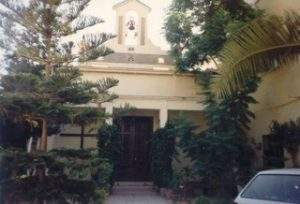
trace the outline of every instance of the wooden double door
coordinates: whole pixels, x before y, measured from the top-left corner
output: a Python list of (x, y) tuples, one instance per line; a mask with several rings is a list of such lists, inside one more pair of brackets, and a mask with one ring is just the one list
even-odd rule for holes
[(153, 132), (153, 117), (123, 117), (119, 122), (119, 126), (121, 134), (122, 140), (122, 154), (118, 169), (117, 178), (120, 181), (146, 181), (151, 180), (150, 163), (150, 144)]

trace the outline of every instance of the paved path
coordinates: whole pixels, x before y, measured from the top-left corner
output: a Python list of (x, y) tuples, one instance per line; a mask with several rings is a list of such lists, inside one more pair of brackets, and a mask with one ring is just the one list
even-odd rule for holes
[(115, 187), (112, 194), (105, 203), (106, 204), (172, 204), (172, 202), (165, 199), (160, 196), (155, 192), (152, 190), (152, 186), (150, 183), (134, 182), (119, 182)]

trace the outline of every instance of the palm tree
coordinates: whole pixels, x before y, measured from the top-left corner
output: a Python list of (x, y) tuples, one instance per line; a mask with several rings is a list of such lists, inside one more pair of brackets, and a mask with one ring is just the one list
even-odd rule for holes
[(215, 79), (213, 86), (213, 88), (218, 96), (222, 97), (226, 97), (236, 92), (245, 87), (246, 83), (259, 73), (268, 71), (278, 69), (290, 63), (299, 60), (300, 48), (300, 15), (295, 12), (288, 12), (283, 16), (277, 16), (273, 15), (269, 16), (262, 16), (254, 20), (248, 24), (239, 31), (231, 36), (230, 40), (225, 44), (220, 56), (220, 59), (222, 63), (218, 70), (219, 74)]

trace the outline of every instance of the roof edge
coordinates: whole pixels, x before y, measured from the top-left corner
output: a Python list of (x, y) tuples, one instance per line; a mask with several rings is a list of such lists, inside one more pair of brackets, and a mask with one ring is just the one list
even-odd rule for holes
[(126, 4), (131, 1), (135, 1), (142, 5), (148, 9), (150, 12), (152, 10), (151, 7), (150, 7), (141, 1), (139, 0), (124, 0), (118, 3), (113, 6), (113, 9), (117, 9), (117, 8), (122, 6)]

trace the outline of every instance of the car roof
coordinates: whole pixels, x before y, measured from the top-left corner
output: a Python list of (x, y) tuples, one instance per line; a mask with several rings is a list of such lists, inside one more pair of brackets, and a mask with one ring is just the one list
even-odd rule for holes
[(285, 174), (290, 175), (300, 175), (300, 169), (293, 168), (295, 169), (275, 169), (262, 171), (258, 173), (258, 175), (267, 174), (283, 174), (287, 175)]

